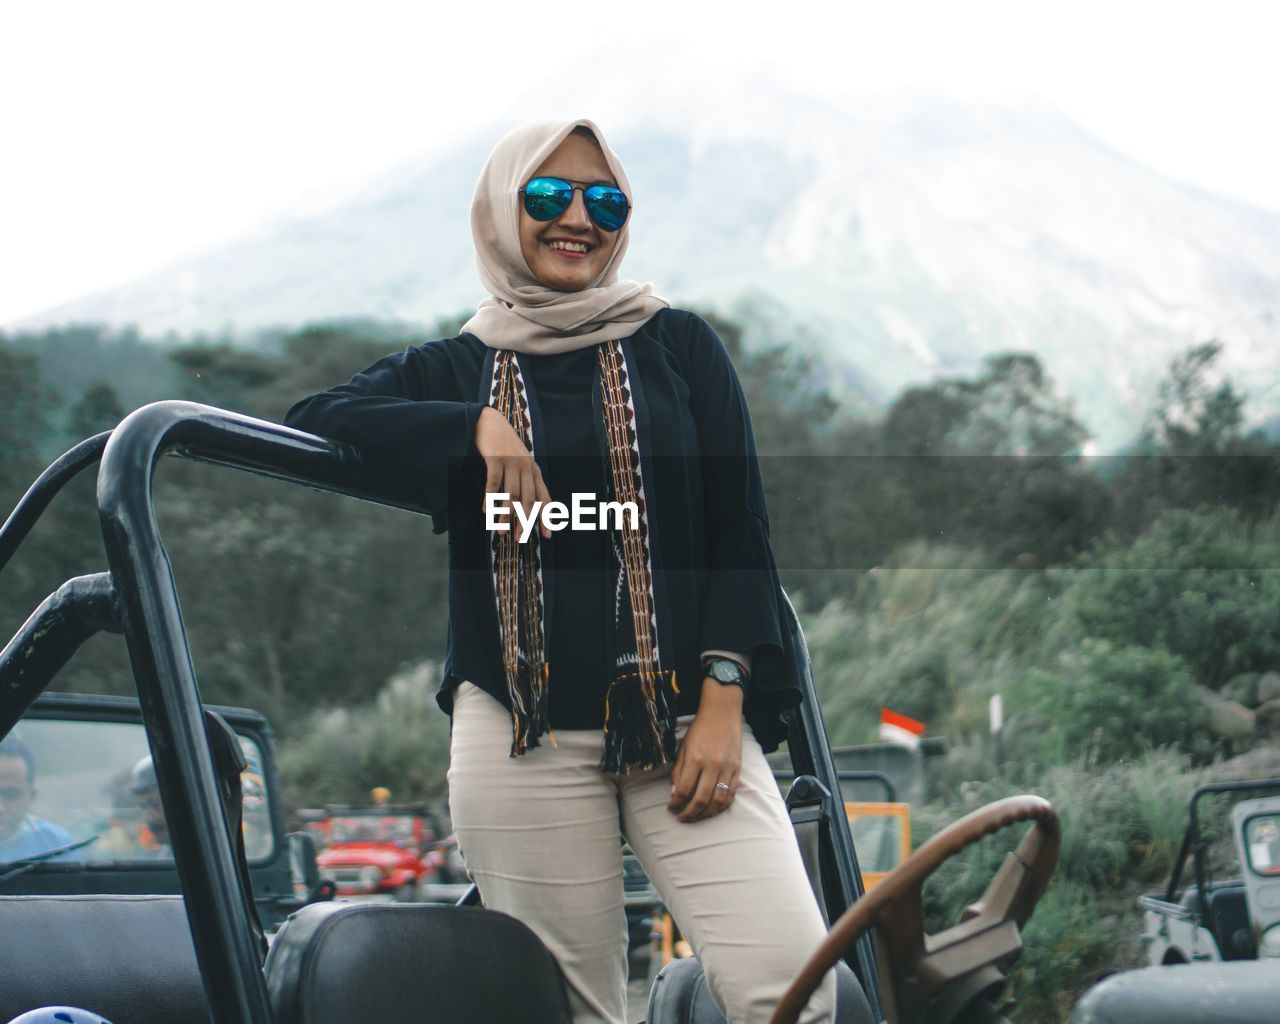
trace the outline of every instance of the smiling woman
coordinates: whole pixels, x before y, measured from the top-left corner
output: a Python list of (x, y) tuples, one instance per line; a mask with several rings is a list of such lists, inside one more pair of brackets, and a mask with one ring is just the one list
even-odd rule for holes
[[(624, 1024), (627, 936), (621, 843), (624, 836), (693, 946), (714, 999), (730, 1021), (763, 1023), (826, 930), (766, 756), (787, 736), (781, 713), (801, 700), (784, 646), (788, 637), (750, 419), (741, 387), (723, 345), (705, 320), (671, 308), (648, 285), (618, 277), (632, 225), (631, 187), (621, 163), (592, 121), (535, 121), (501, 139), (481, 172), (470, 213), (479, 275), (490, 294), (458, 335), (387, 357), (341, 386), (302, 401), (289, 412), (287, 423), (352, 443), (397, 474), (450, 534), (450, 641), (439, 703), (451, 715), (450, 806), (458, 842), (485, 904), (526, 922), (553, 953), (565, 976), (575, 1023)], [(636, 511), (584, 529), (530, 528), (537, 512), (579, 495), (601, 495), (603, 505)], [(829, 971), (801, 1019), (808, 1024), (832, 1020), (836, 978)], [(522, 524), (520, 532), (481, 518), (499, 497)]]

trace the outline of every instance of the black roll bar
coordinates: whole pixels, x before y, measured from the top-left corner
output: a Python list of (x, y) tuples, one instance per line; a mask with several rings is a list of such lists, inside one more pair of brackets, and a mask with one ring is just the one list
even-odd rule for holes
[[(812, 671), (812, 663), (796, 610), (788, 595), (783, 594), (798, 654), (797, 662), (802, 668), (799, 681), (803, 696), (800, 705), (787, 713), (793, 718), (788, 737), (788, 747), (796, 775), (813, 775), (833, 796), (840, 794), (839, 777), (830, 749)], [(844, 814), (842, 801), (833, 798), (828, 804), (829, 831), (843, 906), (847, 909), (864, 895), (862, 878), (847, 818)], [(882, 1017), (880, 993), (872, 933), (868, 929), (855, 944), (853, 967), (864, 989), (874, 1020)], [(814, 736), (820, 738), (816, 746), (813, 741)]]
[(1166, 902), (1175, 902), (1177, 898), (1176, 892), (1188, 854), (1192, 855), (1195, 884), (1202, 914), (1206, 903), (1206, 890), (1207, 872), (1205, 843), (1200, 839), (1197, 806), (1201, 798), (1209, 795), (1230, 792), (1270, 790), (1280, 790), (1280, 777), (1267, 779), (1212, 783), (1197, 788), (1189, 800), (1188, 811), (1188, 827), (1174, 865), (1164, 898)]
[(0, 528), (0, 571), (4, 568), (51, 501), (66, 484), (83, 470), (99, 461), (112, 432), (106, 431), (82, 441), (66, 452), (46, 468), (28, 489)]
[(160, 456), (169, 452), (354, 495), (386, 504), (406, 505), (397, 497), (374, 490), (355, 450), (278, 425), (194, 403), (169, 401), (141, 407), (120, 423), (106, 445), (98, 478), (99, 511), (111, 574), (117, 585), (123, 626), (158, 779), (207, 998), (215, 1024), (273, 1024), (268, 995), (244, 900), (235, 855), (230, 845), (195, 674), (171, 566), (158, 532), (153, 501), (154, 469)]
[(0, 738), (12, 730), (53, 678), (85, 641), (100, 631), (121, 632), (120, 615), (112, 580), (108, 572), (70, 579), (41, 603), (0, 653)]
[[(142, 407), (125, 418), (115, 430), (89, 439), (69, 451), (41, 474), (0, 530), (0, 570), (64, 483), (99, 459), (98, 504), (110, 572), (70, 582), (42, 605), (28, 625), (44, 614), (64, 614), (66, 637), (81, 640), (99, 629), (119, 629), (125, 634), (209, 1007), (215, 1024), (274, 1024), (267, 991), (228, 833), (198, 687), (171, 566), (159, 534), (153, 500), (155, 465), (162, 455), (171, 454), (248, 471), (423, 514), (431, 514), (400, 482), (365, 462), (354, 448), (266, 421), (191, 402), (166, 400)], [(828, 747), (807, 650), (794, 607), (785, 601), (799, 656), (802, 705), (789, 713), (789, 749), (796, 775), (814, 775), (831, 793), (839, 793), (838, 774)], [(832, 800), (830, 833), (842, 900), (847, 907), (862, 895), (860, 874), (847, 820)], [(877, 1020), (880, 1014), (880, 991), (870, 936), (864, 936), (855, 949), (854, 964)], [(26, 689), (46, 685), (56, 667), (52, 644), (47, 668), (22, 680)], [(32, 650), (31, 636), (20, 643)]]

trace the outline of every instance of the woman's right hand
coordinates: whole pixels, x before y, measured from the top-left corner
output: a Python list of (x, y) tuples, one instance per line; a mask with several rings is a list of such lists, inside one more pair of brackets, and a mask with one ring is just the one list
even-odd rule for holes
[[(484, 460), (486, 467), (485, 493), (507, 493), (513, 506), (518, 503), (523, 511), (531, 511), (534, 502), (541, 502), (543, 508), (551, 499), (540, 469), (515, 430), (503, 415), (491, 406), (486, 406), (481, 412), (475, 428), (475, 441), (477, 450)], [(550, 531), (542, 524), (541, 529), (542, 536), (549, 539)], [(500, 516), (498, 522), (507, 521), (508, 517)]]

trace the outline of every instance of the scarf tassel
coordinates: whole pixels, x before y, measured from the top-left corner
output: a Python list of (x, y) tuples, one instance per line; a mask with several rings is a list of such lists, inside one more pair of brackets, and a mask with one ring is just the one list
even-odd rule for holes
[(603, 753), (599, 767), (601, 771), (616, 774), (627, 774), (636, 770), (646, 770), (674, 761), (676, 754), (676, 715), (675, 696), (679, 691), (675, 669), (643, 674), (632, 671), (611, 681), (606, 697)]
[(549, 664), (544, 662), (536, 676), (531, 678), (531, 692), (524, 706), (527, 710), (513, 712), (513, 741), (509, 757), (516, 758), (523, 754), (527, 749), (539, 747), (541, 738), (544, 734), (548, 736), (553, 747), (558, 747), (554, 732), (550, 727), (548, 714), (549, 704), (548, 694)]

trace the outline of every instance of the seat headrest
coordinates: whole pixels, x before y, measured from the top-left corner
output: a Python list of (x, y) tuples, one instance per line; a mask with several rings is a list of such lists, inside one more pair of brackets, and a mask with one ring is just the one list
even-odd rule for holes
[(528, 927), (510, 916), (481, 908), (408, 904), (354, 904), (320, 903), (305, 907), (290, 917), (274, 939), (265, 969), (276, 1024), (349, 1024), (353, 1021), (376, 1021), (380, 1024), (419, 1024), (422, 1020), (493, 1021), (535, 1020), (547, 1024), (570, 1024), (572, 1018), (564, 979), (553, 956)]
[[(725, 1017), (711, 997), (700, 963), (692, 957), (672, 961), (659, 972), (649, 998), (645, 1024), (725, 1024)], [(869, 1004), (856, 975), (842, 960), (836, 964), (837, 979), (836, 1024), (875, 1024)]]
[(4, 952), (0, 959), (0, 1020), (7, 1021), (37, 1006), (63, 1005), (83, 1007), (111, 1020), (133, 1024), (196, 1024), (210, 1019), (183, 901), (180, 896), (137, 895), (0, 896), (0, 935), (4, 936)]

